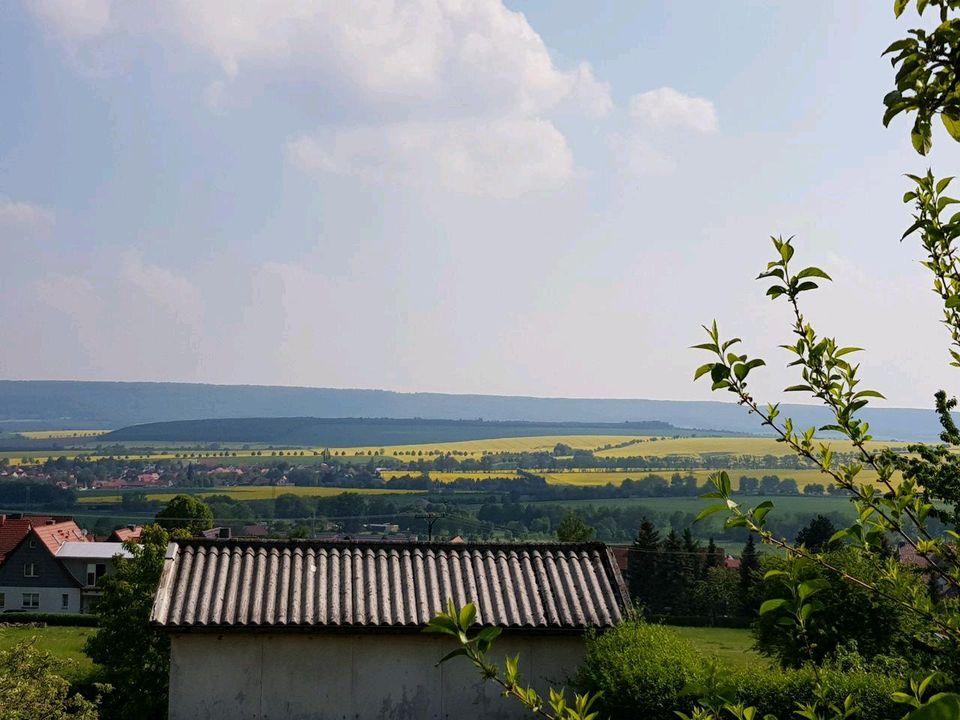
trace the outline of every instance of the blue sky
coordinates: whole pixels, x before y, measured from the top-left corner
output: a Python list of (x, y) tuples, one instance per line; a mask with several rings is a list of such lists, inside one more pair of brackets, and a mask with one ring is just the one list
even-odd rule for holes
[(310, 3), (177, 0), (153, 5), (106, 0), (37, 0), (0, 6), (0, 216), (0, 326), (5, 334), (0, 377), (194, 381), (540, 395), (703, 399), (709, 392), (691, 382), (699, 324), (714, 318), (772, 364), (755, 386), (769, 400), (792, 378), (783, 368), (786, 310), (765, 300), (755, 276), (767, 259), (770, 234), (796, 234), (799, 258), (825, 267), (838, 281), (809, 301), (809, 318), (825, 331), (869, 350), (862, 360), (866, 382), (887, 394), (891, 405), (925, 406), (938, 386), (950, 387), (945, 335), (916, 244), (897, 242), (910, 214), (900, 203), (907, 171), (957, 171), (960, 151), (941, 134), (929, 161), (912, 154), (904, 121), (883, 129), (881, 103), (892, 74), (879, 52), (914, 20), (895, 22), (887, 2), (849, 0), (841, 3), (509, 2)]

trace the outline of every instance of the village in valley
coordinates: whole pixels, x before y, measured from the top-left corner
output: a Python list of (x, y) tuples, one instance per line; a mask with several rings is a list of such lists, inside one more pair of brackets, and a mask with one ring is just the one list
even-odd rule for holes
[(960, 0), (836, 0), (813, 3), (537, 2), (530, 0), (159, 0), (12, 0), (0, 4), (0, 655), (1, 720), (960, 720), (960, 445), (956, 373), (960, 365), (960, 165)]

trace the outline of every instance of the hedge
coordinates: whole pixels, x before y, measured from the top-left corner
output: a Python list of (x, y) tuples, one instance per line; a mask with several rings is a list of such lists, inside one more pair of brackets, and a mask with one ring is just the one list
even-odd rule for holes
[[(576, 689), (600, 694), (597, 707), (601, 716), (610, 720), (676, 720), (675, 711), (690, 712), (697, 699), (684, 692), (688, 683), (700, 684), (707, 676), (707, 661), (671, 628), (630, 620), (599, 636), (588, 639), (587, 650), (575, 678)], [(759, 717), (770, 714), (781, 720), (794, 720), (797, 703), (809, 703), (815, 699), (816, 676), (810, 668), (784, 670), (765, 667), (760, 659), (751, 669), (726, 670), (722, 678), (729, 683), (733, 701), (757, 708)], [(862, 670), (846, 671), (825, 667), (820, 670), (831, 702), (841, 705), (847, 695), (852, 695), (855, 703), (860, 709), (856, 720), (884, 720), (903, 716), (903, 708), (892, 701), (891, 696), (902, 684), (897, 675)]]
[(7, 612), (0, 614), (0, 624), (43, 624), (53, 626), (80, 626), (93, 627), (98, 625), (98, 616), (90, 614), (50, 613), (33, 613)]

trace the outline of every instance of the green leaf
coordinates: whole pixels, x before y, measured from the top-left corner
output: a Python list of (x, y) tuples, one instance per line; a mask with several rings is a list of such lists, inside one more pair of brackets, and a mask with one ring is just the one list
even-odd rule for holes
[(785, 392), (813, 392), (813, 388), (808, 385), (799, 384), (790, 386), (784, 389)]
[(951, 116), (946, 113), (941, 113), (940, 117), (944, 126), (952, 138), (957, 141), (960, 141), (960, 118)]
[(789, 574), (782, 570), (770, 570), (765, 573), (763, 579), (765, 581), (772, 578), (782, 576), (786, 576)]
[(728, 509), (725, 504), (715, 504), (707, 507), (700, 511), (696, 517), (694, 522), (698, 522), (711, 515), (717, 512)]
[(920, 155), (926, 155), (930, 150), (932, 143), (932, 139), (931, 130), (929, 124), (918, 119), (911, 133), (911, 141), (914, 148)]
[(894, 9), (895, 17), (899, 18), (904, 11), (907, 5), (909, 0), (895, 0), (894, 5)]
[(762, 603), (759, 610), (759, 614), (762, 615), (772, 612), (779, 609), (787, 603), (787, 599), (771, 599)]
[(753, 511), (754, 518), (758, 523), (762, 521), (766, 514), (767, 514), (775, 507), (772, 501), (764, 501), (757, 506)]
[(436, 664), (436, 667), (447, 661), (455, 657), (461, 656), (465, 656), (468, 654), (466, 648), (458, 648), (443, 656)]
[(476, 617), (476, 606), (472, 603), (468, 603), (460, 610), (459, 617), (460, 627), (465, 630), (472, 626)]
[(953, 693), (941, 693), (934, 696), (926, 703), (906, 716), (907, 720), (956, 720), (960, 715), (960, 695)]
[(817, 277), (829, 280), (833, 279), (825, 272), (819, 268), (815, 267), (809, 267), (800, 271), (796, 276), (796, 278), (800, 279), (808, 277)]
[(938, 194), (943, 192), (947, 188), (954, 178), (952, 177), (945, 177), (938, 181), (936, 187), (936, 191)]
[(691, 349), (700, 349), (709, 351), (719, 353), (719, 348), (716, 344), (712, 343), (703, 343), (692, 346), (691, 345)]
[(806, 281), (799, 284), (796, 289), (797, 293), (815, 289), (819, 287), (816, 283), (810, 281)]
[(705, 374), (711, 371), (713, 367), (714, 363), (708, 363), (699, 367), (695, 372), (694, 377), (694, 381), (695, 381)]
[(872, 398), (886, 399), (880, 392), (873, 390), (866, 390), (858, 392), (854, 395), (855, 398), (874, 397)]

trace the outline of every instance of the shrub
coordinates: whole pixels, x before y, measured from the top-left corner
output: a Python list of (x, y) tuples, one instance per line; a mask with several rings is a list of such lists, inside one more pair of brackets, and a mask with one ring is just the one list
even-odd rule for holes
[(0, 625), (5, 624), (18, 625), (33, 624), (53, 626), (76, 626), (93, 627), (98, 624), (98, 617), (92, 614), (50, 613), (7, 612), (0, 615)]
[(682, 697), (682, 692), (687, 683), (700, 680), (705, 666), (693, 648), (670, 629), (633, 620), (628, 620), (605, 634), (588, 639), (585, 657), (576, 674), (575, 683), (579, 689), (602, 694), (597, 704), (601, 716), (613, 720), (643, 718), (647, 720), (676, 720), (674, 710), (691, 708), (694, 698)]
[[(812, 702), (815, 698), (816, 677), (809, 667), (798, 669), (767, 669), (753, 668), (732, 673), (730, 679), (738, 702), (757, 707), (760, 715), (771, 714), (782, 720), (796, 717), (797, 703)], [(860, 671), (848, 672), (824, 668), (820, 672), (827, 691), (827, 700), (841, 706), (847, 695), (851, 695), (860, 710), (857, 716), (858, 720), (883, 720), (902, 716), (905, 710), (891, 699), (891, 694), (901, 688), (901, 680), (895, 676)]]

